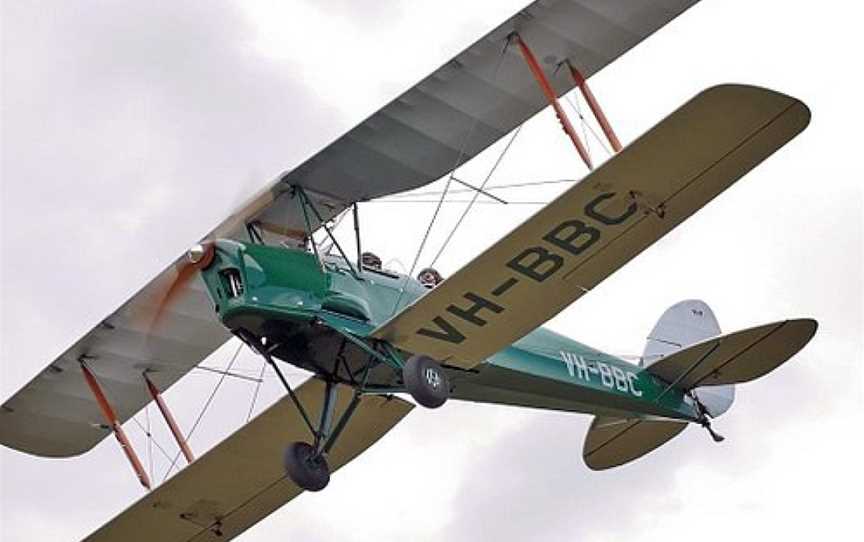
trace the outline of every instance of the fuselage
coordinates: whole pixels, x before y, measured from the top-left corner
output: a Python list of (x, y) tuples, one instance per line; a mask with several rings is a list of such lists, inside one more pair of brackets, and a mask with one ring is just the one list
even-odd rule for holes
[[(413, 278), (401, 274), (351, 266), (342, 258), (327, 256), (319, 257), (305, 250), (221, 240), (216, 243), (216, 258), (202, 273), (220, 321), (233, 332), (249, 333), (274, 346), (274, 356), (297, 366), (341, 380), (353, 380), (369, 355), (339, 334), (347, 333), (364, 340), (372, 331), (429, 290)], [(544, 328), (540, 327), (471, 370), (449, 369), (455, 399), (619, 416), (651, 416), (695, 420), (698, 414), (689, 398), (640, 367)], [(398, 378), (385, 367), (378, 367), (370, 374), (370, 382), (383, 390), (398, 389)]]

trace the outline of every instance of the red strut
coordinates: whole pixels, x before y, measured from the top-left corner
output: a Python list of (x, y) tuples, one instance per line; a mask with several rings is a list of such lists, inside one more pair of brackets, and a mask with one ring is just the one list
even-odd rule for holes
[(556, 94), (542, 69), (531, 51), (519, 34), (513, 34), (513, 35), (528, 66), (549, 103), (553, 108), (563, 129), (571, 140), (580, 156), (590, 170), (593, 170), (593, 164), (587, 151), (558, 101)]
[(572, 78), (580, 90), (612, 147), (615, 152), (620, 152), (622, 148), (621, 144), (600, 106), (589, 87), (586, 80), (579, 70), (572, 66), (569, 60), (566, 61)]
[(81, 366), (85, 379), (93, 394), (108, 424), (111, 428), (116, 438), (133, 468), (141, 484), (147, 489), (151, 489), (151, 483), (140, 461), (134, 451), (117, 418), (116, 414), (104, 394), (95, 377), (88, 367), (81, 361)]
[(149, 378), (145, 372), (143, 375), (149, 392), (154, 401), (155, 401), (178, 445), (188, 463), (194, 462), (194, 456), (187, 442), (183, 436), (173, 416), (169, 410), (161, 395), (159, 390), (152, 382)]

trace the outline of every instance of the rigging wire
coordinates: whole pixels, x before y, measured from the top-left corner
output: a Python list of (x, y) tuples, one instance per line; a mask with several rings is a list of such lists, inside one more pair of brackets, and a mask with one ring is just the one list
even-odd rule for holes
[(575, 109), (581, 125), (582, 129), (582, 137), (585, 142), (586, 151), (590, 159), (591, 156), (590, 141), (589, 141), (587, 130), (588, 124), (582, 113), (580, 102), (578, 96), (573, 100), (568, 100), (571, 106)]
[(217, 374), (234, 377), (235, 378), (255, 382), (259, 382), (260, 380), (255, 378), (252, 376), (242, 374), (235, 370), (236, 371), (231, 372), (211, 367), (200, 365), (198, 365), (192, 368), (196, 369), (201, 370)]
[(262, 366), (259, 375), (258, 379), (249, 409), (247, 415), (246, 420), (247, 424), (251, 418), (263, 381), (264, 375), (268, 365), (262, 358)]
[[(149, 429), (149, 419), (148, 422), (148, 429), (134, 416), (129, 417), (149, 440), (147, 441), (152, 443), (159, 450), (160, 450), (165, 457), (170, 460), (171, 456), (160, 444), (153, 436)], [(110, 392), (106, 388), (103, 392), (110, 403), (116, 404)], [(151, 480), (153, 480), (152, 473), (151, 474)], [(149, 411), (148, 416), (149, 418)]]
[[(612, 156), (612, 152), (601, 137), (597, 133), (591, 125), (590, 125), (582, 114), (581, 109), (576, 105), (573, 102), (569, 95), (564, 95), (565, 99), (568, 103), (576, 112), (583, 126), (583, 131), (586, 127), (590, 132), (607, 154), (608, 156)], [(586, 137), (586, 144), (587, 142), (587, 135)]]
[(523, 126), (521, 123), (513, 133), (487, 175), (479, 187), (479, 190), (475, 191), (471, 199), (461, 215), (431, 262), (429, 267), (434, 267), (438, 260), (461, 225), (480, 195), (484, 190), (486, 186), (521, 131)]
[(156, 447), (165, 456), (167, 460), (171, 460), (171, 456), (159, 443), (145, 427), (134, 416), (130, 419), (132, 419), (140, 430), (148, 437)]
[(149, 411), (149, 404), (145, 406), (145, 413), (147, 433), (148, 439), (148, 453), (149, 475), (151, 480), (155, 479), (154, 478), (153, 459), (153, 439), (151, 429), (151, 425)]
[[(419, 200), (401, 199), (397, 200), (385, 199), (374, 200), (374, 203), (438, 203), (439, 200)], [(546, 205), (550, 203), (549, 201), (509, 201), (507, 205)], [(481, 201), (476, 201), (476, 204), (487, 205), (501, 205), (497, 202), (493, 201)], [(447, 200), (443, 203), (471, 203), (471, 200)], [(403, 265), (403, 272), (405, 269)]]
[[(192, 435), (198, 426), (213, 400), (215, 396), (228, 374), (222, 374), (219, 379), (190, 430), (185, 437), (186, 441), (189, 441)], [(177, 462), (182, 452), (178, 451), (171, 462), (162, 480), (164, 482), (170, 474)], [(237, 359), (244, 343), (241, 342), (227, 366), (225, 372), (229, 372)]]
[[(554, 179), (556, 180), (530, 181), (487, 186), (484, 190), (488, 192), (499, 190), (529, 187), (543, 185), (569, 183), (576, 183), (579, 179)], [(389, 195), (385, 198), (380, 198), (368, 201), (372, 203), (383, 201), (394, 201), (395, 199), (419, 197), (434, 196), (439, 196), (441, 191), (410, 192), (397, 193)], [(454, 189), (449, 191), (449, 194), (460, 194), (473, 192), (476, 190), (470, 189)], [(485, 200), (478, 200), (482, 202)]]
[[(466, 148), (479, 122), (479, 117), (474, 117), (468, 130), (462, 140), (457, 157), (448, 177), (443, 191), (425, 232), (414, 258), (409, 273), (405, 276), (399, 290), (399, 293), (391, 311), (391, 315), (395, 313), (404, 295), (406, 285), (409, 277), (413, 276), (415, 270), (444, 202), (457, 170), (461, 165), (466, 153)], [(493, 70), (491, 82), (494, 84), (498, 77), (499, 72), (504, 60), (512, 38), (509, 35)]]

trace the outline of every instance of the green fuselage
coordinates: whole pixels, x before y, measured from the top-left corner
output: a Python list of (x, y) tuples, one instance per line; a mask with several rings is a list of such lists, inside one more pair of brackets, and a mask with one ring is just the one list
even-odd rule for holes
[[(274, 356), (294, 365), (347, 382), (353, 381), (370, 357), (368, 351), (345, 339), (346, 334), (364, 343), (374, 329), (429, 290), (410, 277), (365, 268), (356, 274), (342, 258), (325, 257), (322, 264), (316, 256), (308, 251), (222, 240), (217, 242), (214, 262), (201, 272), (220, 319), (231, 331), (250, 334), (272, 345)], [(512, 345), (494, 355), (473, 370), (448, 369), (453, 387), (452, 397), (456, 399), (606, 415), (631, 416), (658, 416), (696, 421), (696, 410), (689, 398), (640, 367), (540, 327)], [(399, 391), (398, 373), (380, 363), (369, 375), (369, 384), (384, 392)]]

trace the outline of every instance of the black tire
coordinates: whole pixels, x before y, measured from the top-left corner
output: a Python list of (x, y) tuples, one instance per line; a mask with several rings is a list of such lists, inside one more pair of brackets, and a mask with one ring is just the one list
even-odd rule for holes
[(450, 391), (450, 384), (447, 375), (436, 361), (427, 356), (415, 355), (406, 362), (402, 370), (403, 381), (406, 389), (418, 404), (428, 408), (437, 408), (443, 405), (449, 397)]
[(315, 492), (322, 490), (328, 485), (330, 478), (329, 466), (323, 457), (315, 457), (315, 451), (312, 446), (304, 442), (293, 442), (286, 449), (284, 456), (284, 467), (289, 478), (302, 489)]

